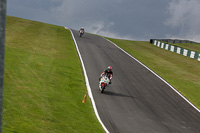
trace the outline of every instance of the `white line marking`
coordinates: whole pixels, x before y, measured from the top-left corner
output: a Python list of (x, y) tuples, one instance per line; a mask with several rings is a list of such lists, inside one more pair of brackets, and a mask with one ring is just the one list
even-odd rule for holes
[(97, 118), (104, 129), (106, 133), (110, 133), (109, 132), (101, 120), (98, 113), (94, 99), (92, 94), (91, 89), (88, 78), (85, 68), (84, 63), (82, 59), (82, 57), (80, 53), (79, 49), (74, 36), (71, 30), (72, 29), (69, 29), (73, 38), (77, 51), (81, 62), (84, 73), (86, 84), (86, 85), (88, 92), (89, 96), (91, 99), (93, 107), (95, 113)]
[(154, 45), (158, 44), (157, 43), (156, 39), (154, 42)]
[(181, 48), (177, 47), (177, 53), (180, 54)]
[(170, 51), (173, 52), (174, 52), (174, 46), (171, 46), (171, 47)]
[(191, 51), (190, 58), (194, 58), (195, 54), (195, 52), (193, 51)]
[(168, 50), (169, 45), (167, 43), (165, 49)]
[[(125, 53), (135, 60), (147, 69), (159, 78), (165, 83), (172, 89), (177, 93), (180, 95), (178, 96), (180, 96), (185, 100), (193, 107), (199, 112), (200, 112), (200, 110), (195, 106), (186, 98), (180, 93), (171, 85), (166, 81), (158, 75), (153, 71), (138, 60), (124, 50), (111, 41), (103, 37), (105, 39), (110, 42)], [(200, 57), (200, 54), (199, 55)]]
[(160, 47), (160, 42), (158, 42), (157, 46)]
[(198, 61), (200, 61), (200, 52), (199, 54)]
[(164, 43), (162, 43), (161, 48), (164, 48)]
[(184, 49), (183, 55), (186, 56), (187, 56), (188, 50), (186, 49)]

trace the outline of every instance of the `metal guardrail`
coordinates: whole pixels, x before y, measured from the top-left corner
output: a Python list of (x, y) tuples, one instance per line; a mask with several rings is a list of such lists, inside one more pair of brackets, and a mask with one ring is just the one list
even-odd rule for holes
[(6, 16), (6, 0), (0, 0), (0, 133), (1, 133), (2, 129), (2, 114), (3, 98), (3, 86), (4, 70), (4, 64), (5, 48), (5, 32)]

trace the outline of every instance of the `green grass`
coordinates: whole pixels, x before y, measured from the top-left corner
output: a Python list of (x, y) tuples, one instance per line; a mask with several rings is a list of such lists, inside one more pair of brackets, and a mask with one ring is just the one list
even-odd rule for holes
[(84, 95), (87, 92), (83, 74), (81, 64), (74, 45), (70, 32), (62, 27), (18, 18), (9, 16), (7, 16), (6, 37), (5, 62), (3, 111), (3, 132), (6, 133), (71, 133), (105, 132), (104, 131), (97, 119), (95, 115), (89, 97), (87, 101), (84, 105), (82, 102)]
[[(95, 115), (89, 99), (87, 97), (87, 103), (83, 104), (82, 101), (85, 93), (87, 92), (81, 66), (70, 32), (62, 27), (8, 16), (7, 18), (6, 37), (5, 66), (3, 112), (3, 132), (6, 133), (62, 133), (71, 133), (104, 132)], [(148, 42), (138, 41), (132, 41), (113, 39), (109, 39), (112, 41), (135, 57), (162, 77), (185, 96), (200, 109), (200, 82), (199, 78), (200, 72), (200, 67), (199, 62), (193, 59), (164, 50), (153, 45)], [(200, 51), (198, 48), (192, 46), (195, 51)], [(190, 45), (183, 47), (192, 47)]]
[(159, 75), (174, 87), (196, 106), (200, 109), (200, 82), (199, 78), (200, 72), (200, 62), (194, 59), (165, 50), (153, 45), (148, 42), (144, 41), (132, 41), (115, 39), (107, 38), (110, 40), (126, 51), (132, 55)]

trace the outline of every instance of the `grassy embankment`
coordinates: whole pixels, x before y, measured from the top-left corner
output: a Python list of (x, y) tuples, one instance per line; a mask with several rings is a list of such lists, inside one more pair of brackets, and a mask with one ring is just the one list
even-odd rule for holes
[(87, 99), (87, 103), (83, 104), (82, 100), (86, 91), (85, 83), (81, 65), (70, 32), (62, 27), (13, 17), (9, 16), (7, 17), (6, 36), (5, 62), (4, 94), (3, 107), (3, 133), (9, 133), (13, 132), (20, 133), (70, 133), (75, 132), (79, 133), (98, 132), (104, 132), (104, 131), (97, 119), (95, 115), (89, 99)]
[[(148, 42), (142, 41), (133, 41), (114, 39), (108, 38), (108, 39), (117, 44), (117, 45), (125, 50), (132, 55), (159, 75), (174, 87), (180, 92), (196, 106), (200, 109), (200, 62), (194, 59), (187, 57), (159, 48)], [(184, 48), (189, 48), (192, 50), (196, 51), (200, 51), (200, 44), (180, 44), (178, 45)]]

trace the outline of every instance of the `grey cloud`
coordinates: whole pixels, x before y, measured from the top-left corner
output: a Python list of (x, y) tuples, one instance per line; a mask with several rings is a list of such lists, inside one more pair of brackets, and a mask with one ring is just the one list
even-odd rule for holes
[(179, 32), (179, 38), (185, 38), (190, 39), (196, 41), (200, 41), (200, 26), (199, 28), (200, 20), (200, 1), (198, 0), (172, 0), (168, 8), (169, 17), (167, 19), (165, 23), (166, 25), (173, 28), (180, 29)]
[(11, 0), (7, 2), (7, 14), (10, 15), (18, 17), (20, 17), (37, 21), (40, 21), (48, 23), (55, 24), (57, 24), (52, 21), (53, 19), (51, 14), (51, 10), (54, 6), (59, 5), (60, 1), (58, 0), (33, 0)]
[[(100, 1), (88, 0), (75, 0), (77, 1), (71, 0), (65, 1), (63, 0), (61, 4), (52, 10), (57, 22), (62, 25), (67, 24), (70, 28), (74, 28), (76, 29), (82, 26), (87, 27), (89, 32), (95, 33), (94, 31), (98, 33), (110, 33), (110, 35), (117, 34), (117, 36), (128, 36), (132, 36), (133, 39), (138, 38), (141, 40), (147, 40), (155, 34), (160, 35), (160, 31), (164, 30), (163, 22), (159, 22), (164, 19), (162, 13), (165, 13), (164, 7), (166, 4), (165, 2), (161, 2), (158, 0), (146, 1), (130, 0), (126, 0), (122, 1), (122, 0), (115, 1), (111, 0), (111, 1), (104, 0)], [(99, 27), (101, 23), (101, 29)]]
[(200, 8), (198, 0), (173, 0), (169, 1), (151, 0), (83, 0), (17, 0), (8, 0), (7, 10), (7, 14), (10, 15), (24, 18), (48, 23), (62, 26), (66, 26), (70, 28), (77, 29), (83, 26), (87, 32), (93, 33), (116, 38), (124, 38), (135, 40), (148, 40), (151, 38), (180, 37), (188, 39), (189, 36), (194, 38), (195, 33), (197, 35), (195, 38), (198, 38), (199, 29), (200, 28), (196, 26), (199, 24), (199, 10)]

